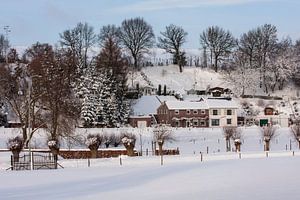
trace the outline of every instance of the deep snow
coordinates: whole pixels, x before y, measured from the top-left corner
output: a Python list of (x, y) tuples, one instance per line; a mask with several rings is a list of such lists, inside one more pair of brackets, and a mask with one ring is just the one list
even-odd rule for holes
[[(263, 145), (259, 131), (256, 127), (247, 127), (243, 131), (241, 160), (236, 152), (225, 152), (225, 143), (221, 129), (192, 129), (174, 129), (176, 141), (171, 143), (166, 143), (165, 148), (180, 148), (180, 156), (164, 156), (164, 165), (160, 166), (160, 157), (156, 156), (130, 157), (122, 156), (122, 167), (119, 163), (119, 158), (97, 159), (91, 159), (91, 167), (88, 167), (87, 160), (66, 160), (60, 159), (59, 163), (66, 168), (55, 170), (25, 171), (5, 171), (9, 166), (10, 152), (0, 153), (0, 200), (27, 199), (70, 199), (74, 200), (81, 199), (119, 199), (130, 200), (141, 199), (145, 200), (149, 199), (183, 200), (182, 199), (196, 200), (200, 199), (215, 200), (239, 199), (248, 200), (273, 199), (271, 200), (297, 199), (300, 194), (298, 187), (300, 183), (300, 177), (298, 170), (300, 163), (300, 151), (288, 128), (283, 128), (278, 131), (276, 137), (271, 144), (271, 150), (268, 156), (263, 152)], [(151, 149), (151, 142), (152, 138), (151, 129), (127, 129), (138, 136), (136, 147), (139, 151), (141, 138), (143, 150)], [(122, 130), (106, 129), (77, 129), (78, 133), (83, 134), (116, 131), (122, 132)], [(16, 130), (10, 129), (5, 129), (5, 134), (1, 134), (0, 139), (2, 149), (6, 138), (13, 133), (17, 134)], [(34, 139), (38, 143), (43, 144), (44, 138), (41, 133)], [(285, 147), (291, 142), (295, 156)], [(203, 163), (200, 159), (200, 150), (203, 154)], [(209, 146), (209, 154), (205, 153)]]

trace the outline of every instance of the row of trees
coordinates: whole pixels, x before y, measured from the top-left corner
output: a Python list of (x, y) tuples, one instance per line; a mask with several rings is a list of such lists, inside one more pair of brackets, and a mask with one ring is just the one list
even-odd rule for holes
[[(235, 148), (237, 152), (241, 151), (242, 140), (243, 136), (242, 131), (240, 128), (234, 127), (227, 127), (223, 128), (223, 133), (226, 143), (226, 151), (231, 151), (231, 142), (229, 141), (233, 140), (235, 147)], [(276, 131), (278, 130), (278, 126), (272, 125), (268, 125), (266, 126), (260, 128), (260, 129), (263, 141), (264, 141), (264, 150), (269, 152), (270, 148), (270, 143), (276, 136)], [(295, 123), (297, 124), (292, 125), (290, 129), (292, 135), (298, 144), (300, 150), (300, 123)]]

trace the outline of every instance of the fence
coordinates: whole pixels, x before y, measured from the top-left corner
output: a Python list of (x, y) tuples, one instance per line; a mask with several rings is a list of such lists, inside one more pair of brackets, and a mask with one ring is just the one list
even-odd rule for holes
[(37, 154), (33, 152), (30, 152), (27, 156), (26, 154), (17, 158), (13, 158), (15, 157), (11, 156), (11, 170), (28, 170), (51, 169), (57, 169), (57, 167), (59, 164), (57, 162), (57, 157), (54, 156), (50, 154), (46, 155)]

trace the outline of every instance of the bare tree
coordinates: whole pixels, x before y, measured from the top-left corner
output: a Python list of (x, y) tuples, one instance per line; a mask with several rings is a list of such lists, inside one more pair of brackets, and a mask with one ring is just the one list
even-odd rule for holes
[(270, 150), (270, 142), (275, 136), (276, 130), (277, 132), (278, 127), (271, 125), (267, 125), (269, 126), (265, 126), (261, 128), (261, 131), (263, 139), (265, 143), (265, 149), (263, 150), (268, 151)]
[(147, 23), (143, 18), (137, 18), (131, 19), (127, 19), (122, 22), (120, 35), (120, 39), (122, 43), (129, 51), (133, 59), (134, 63), (134, 68), (137, 69), (139, 68), (139, 59), (144, 56), (143, 55), (144, 53), (148, 53), (149, 48), (153, 47), (154, 42), (154, 33), (152, 29), (152, 26)]
[(267, 66), (269, 58), (276, 52), (277, 38), (277, 30), (276, 26), (270, 24), (266, 24), (262, 26), (255, 29), (256, 35), (256, 46), (255, 59), (257, 68), (260, 70), (260, 77), (261, 87), (264, 83), (264, 88), (266, 93), (268, 93), (268, 87), (266, 79), (267, 71)]
[(118, 147), (120, 145), (121, 141), (121, 136), (120, 135), (112, 134), (110, 136), (111, 139), (110, 140), (112, 141), (112, 145), (115, 147)]
[(172, 24), (168, 26), (167, 26), (165, 31), (163, 32), (161, 32), (162, 37), (158, 37), (158, 42), (159, 40), (158, 47), (163, 49), (167, 51), (166, 52), (170, 53), (174, 56), (179, 67), (180, 72), (182, 72), (183, 58), (183, 53), (181, 49), (183, 44), (186, 42), (186, 38), (188, 34), (189, 33), (185, 32), (183, 28)]
[(59, 141), (60, 137), (66, 137), (74, 133), (75, 126), (77, 123), (77, 119), (79, 115), (78, 103), (75, 97), (74, 97), (70, 83), (68, 71), (68, 64), (65, 59), (67, 59), (58, 51), (54, 51), (51, 46), (45, 44), (46, 48), (38, 54), (33, 56), (29, 64), (30, 71), (33, 77), (34, 75), (33, 84), (33, 94), (41, 94), (38, 98), (38, 102), (43, 109), (43, 115), (45, 119), (46, 129), (50, 135), (50, 141)]
[(78, 23), (75, 28), (68, 30), (67, 30), (60, 34), (60, 38), (61, 38), (60, 42), (61, 46), (67, 50), (70, 54), (74, 63), (73, 63), (76, 68), (77, 73), (81, 74), (90, 66), (91, 62), (92, 59), (88, 59), (88, 52), (93, 46), (97, 41), (97, 37), (92, 26), (89, 26), (88, 23)]
[(232, 135), (233, 136), (231, 136), (235, 146), (236, 151), (239, 152), (241, 151), (241, 147), (242, 141), (241, 143), (242, 136), (242, 132), (241, 128), (236, 128)]
[(32, 93), (32, 79), (27, 66), (23, 64), (20, 64), (15, 67), (4, 65), (0, 65), (0, 96), (3, 101), (11, 108), (13, 112), (21, 123), (23, 145), (27, 149), (33, 135), (43, 124), (41, 117), (41, 109), (36, 109), (36, 104), (38, 97), (37, 93)]
[(153, 130), (153, 137), (155, 142), (157, 142), (159, 149), (159, 155), (163, 155), (163, 146), (165, 142), (170, 141), (174, 141), (175, 139), (173, 135), (172, 129), (169, 127), (165, 125), (157, 125)]
[(299, 124), (295, 124), (291, 126), (291, 130), (296, 141), (297, 141), (299, 145), (299, 150), (300, 148), (300, 125)]
[(9, 46), (9, 42), (6, 37), (2, 34), (0, 34), (0, 63), (3, 62), (4, 62)]
[(214, 57), (214, 66), (216, 73), (218, 69), (218, 62), (225, 56), (227, 56), (236, 45), (236, 41), (230, 32), (223, 29), (217, 26), (212, 26), (208, 28), (200, 35), (200, 41), (202, 45), (206, 47), (210, 50)]
[(116, 25), (105, 25), (107, 26), (103, 26), (100, 30), (100, 33), (99, 38), (101, 46), (105, 46), (105, 42), (110, 41), (118, 45), (120, 44), (120, 36), (121, 32), (120, 28), (115, 26)]
[(112, 142), (112, 137), (110, 135), (106, 134), (104, 134), (103, 137), (103, 142), (106, 148), (110, 147), (109, 146)]
[(231, 151), (231, 145), (230, 140), (235, 132), (236, 132), (236, 127), (224, 127), (223, 130), (223, 134), (225, 138), (226, 144), (226, 149), (227, 153), (229, 151)]
[(98, 134), (89, 134), (87, 137), (86, 142), (85, 142), (89, 149), (90, 149), (91, 153), (91, 158), (97, 158), (97, 153), (98, 149), (100, 146), (102, 142), (103, 138), (103, 137)]
[(127, 155), (130, 156), (135, 156), (134, 149), (136, 140), (136, 136), (134, 134), (128, 133), (123, 133), (121, 136), (121, 141), (124, 146), (125, 147), (127, 151)]
[(257, 44), (257, 35), (255, 30), (251, 30), (246, 33), (243, 34), (240, 39), (238, 45), (238, 49), (243, 55), (243, 61), (241, 62), (248, 63), (250, 68), (253, 68), (256, 50)]

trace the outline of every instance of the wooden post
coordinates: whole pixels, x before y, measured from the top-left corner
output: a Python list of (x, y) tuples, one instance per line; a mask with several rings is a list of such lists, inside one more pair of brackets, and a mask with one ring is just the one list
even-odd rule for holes
[(146, 148), (146, 156), (148, 156), (148, 148)]
[(203, 162), (203, 155), (201, 151), (200, 154), (201, 162)]
[(288, 149), (288, 145), (286, 143), (286, 152)]
[(122, 165), (122, 159), (120, 154), (119, 159), (119, 163), (121, 167)]
[(11, 169), (14, 170), (14, 162), (13, 155), (11, 155)]
[(160, 162), (161, 160), (161, 167), (163, 164), (163, 154), (161, 154), (161, 155), (160, 158), (161, 156)]
[(292, 142), (290, 138), (290, 152), (292, 149)]
[(88, 157), (88, 167), (90, 167), (90, 159)]
[(270, 156), (268, 155), (268, 151), (266, 151), (266, 157)]
[(241, 159), (241, 152), (239, 152), (239, 159)]
[(209, 152), (209, 147), (207, 145), (207, 155)]
[(293, 157), (295, 154), (294, 150), (292, 153)]
[(34, 170), (34, 160), (33, 153), (34, 152), (30, 151), (30, 169), (33, 170)]

